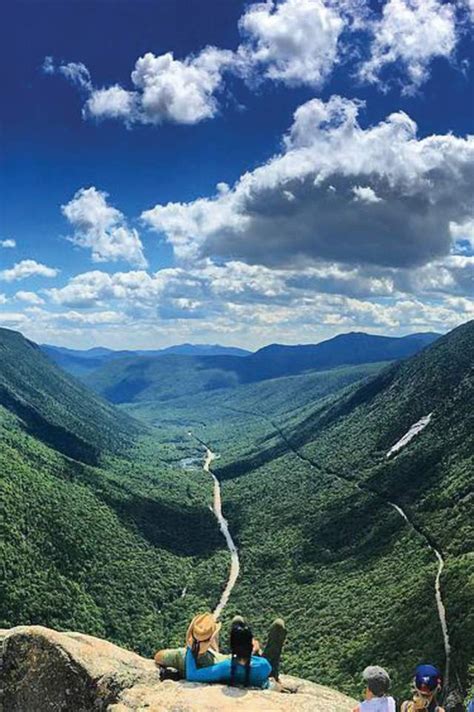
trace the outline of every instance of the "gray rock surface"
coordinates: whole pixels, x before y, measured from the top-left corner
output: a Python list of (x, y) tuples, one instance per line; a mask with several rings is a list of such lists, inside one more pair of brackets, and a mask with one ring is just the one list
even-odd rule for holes
[(0, 633), (3, 656), (0, 712), (195, 712), (225, 712), (234, 710), (244, 712), (351, 712), (355, 701), (331, 689), (294, 678), (284, 677), (284, 682), (297, 689), (297, 694), (283, 694), (270, 691), (250, 690), (217, 685), (200, 685), (183, 682), (160, 681), (154, 662), (103, 640), (79, 633), (63, 633), (39, 626), (20, 626)]

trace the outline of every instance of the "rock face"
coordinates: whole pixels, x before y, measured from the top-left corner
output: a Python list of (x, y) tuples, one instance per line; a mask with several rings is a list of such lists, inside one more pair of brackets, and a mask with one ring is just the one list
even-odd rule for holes
[(350, 712), (356, 701), (330, 689), (294, 678), (284, 677), (284, 682), (297, 689), (296, 694), (284, 694), (268, 691), (249, 690), (218, 685), (201, 685), (183, 682), (160, 681), (153, 662), (105, 641), (79, 633), (62, 633), (39, 626), (23, 626), (0, 632), (3, 653), (0, 712), (127, 712), (131, 711), (156, 712), (230, 712), (234, 710), (244, 712)]

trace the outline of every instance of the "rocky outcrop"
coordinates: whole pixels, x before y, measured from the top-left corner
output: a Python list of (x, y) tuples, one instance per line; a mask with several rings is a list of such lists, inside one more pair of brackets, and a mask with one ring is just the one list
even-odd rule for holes
[(274, 692), (166, 681), (160, 682), (154, 663), (106, 641), (78, 633), (62, 633), (39, 626), (23, 626), (1, 632), (3, 656), (0, 712), (195, 712), (229, 712), (234, 710), (242, 712), (350, 712), (356, 702), (331, 689), (294, 678), (284, 678), (296, 691), (295, 695)]

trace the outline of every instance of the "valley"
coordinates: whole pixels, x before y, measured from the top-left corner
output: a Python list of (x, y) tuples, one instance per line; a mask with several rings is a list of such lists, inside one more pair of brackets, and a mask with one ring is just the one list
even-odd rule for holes
[[(473, 682), (473, 611), (472, 421), (474, 325), (471, 321), (403, 361), (348, 364), (211, 389), (194, 378), (178, 383), (170, 397), (170, 380), (155, 379), (147, 387), (147, 397), (111, 406), (62, 371), (26, 340), (1, 331), (2, 369), (0, 408), (2, 486), (7, 516), (1, 556), (10, 563), (2, 606), (2, 625), (10, 627), (19, 621), (88, 631), (150, 656), (157, 647), (179, 644), (188, 620), (198, 610), (213, 609), (226, 625), (235, 613), (247, 614), (259, 638), (275, 615), (285, 618), (290, 632), (282, 663), (287, 671), (356, 695), (360, 668), (375, 661), (393, 672), (395, 694), (406, 694), (412, 668), (419, 660), (434, 660), (449, 673), (450, 684), (466, 691)], [(14, 366), (26, 360), (33, 379)], [(147, 399), (163, 385), (162, 397)], [(58, 441), (59, 426), (69, 434)]]

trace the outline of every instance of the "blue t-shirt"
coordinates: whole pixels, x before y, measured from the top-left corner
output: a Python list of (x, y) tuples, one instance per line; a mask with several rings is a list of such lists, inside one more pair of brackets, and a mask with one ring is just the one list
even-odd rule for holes
[[(230, 657), (226, 660), (217, 664), (198, 669), (193, 655), (191, 649), (188, 647), (186, 655), (186, 679), (193, 682), (212, 683), (220, 683), (229, 684), (231, 679), (231, 661)], [(258, 656), (252, 656), (251, 660), (249, 686), (264, 688), (268, 686), (268, 679), (271, 672), (271, 666), (266, 658)], [(235, 671), (235, 683), (245, 685), (245, 666), (236, 662)]]

